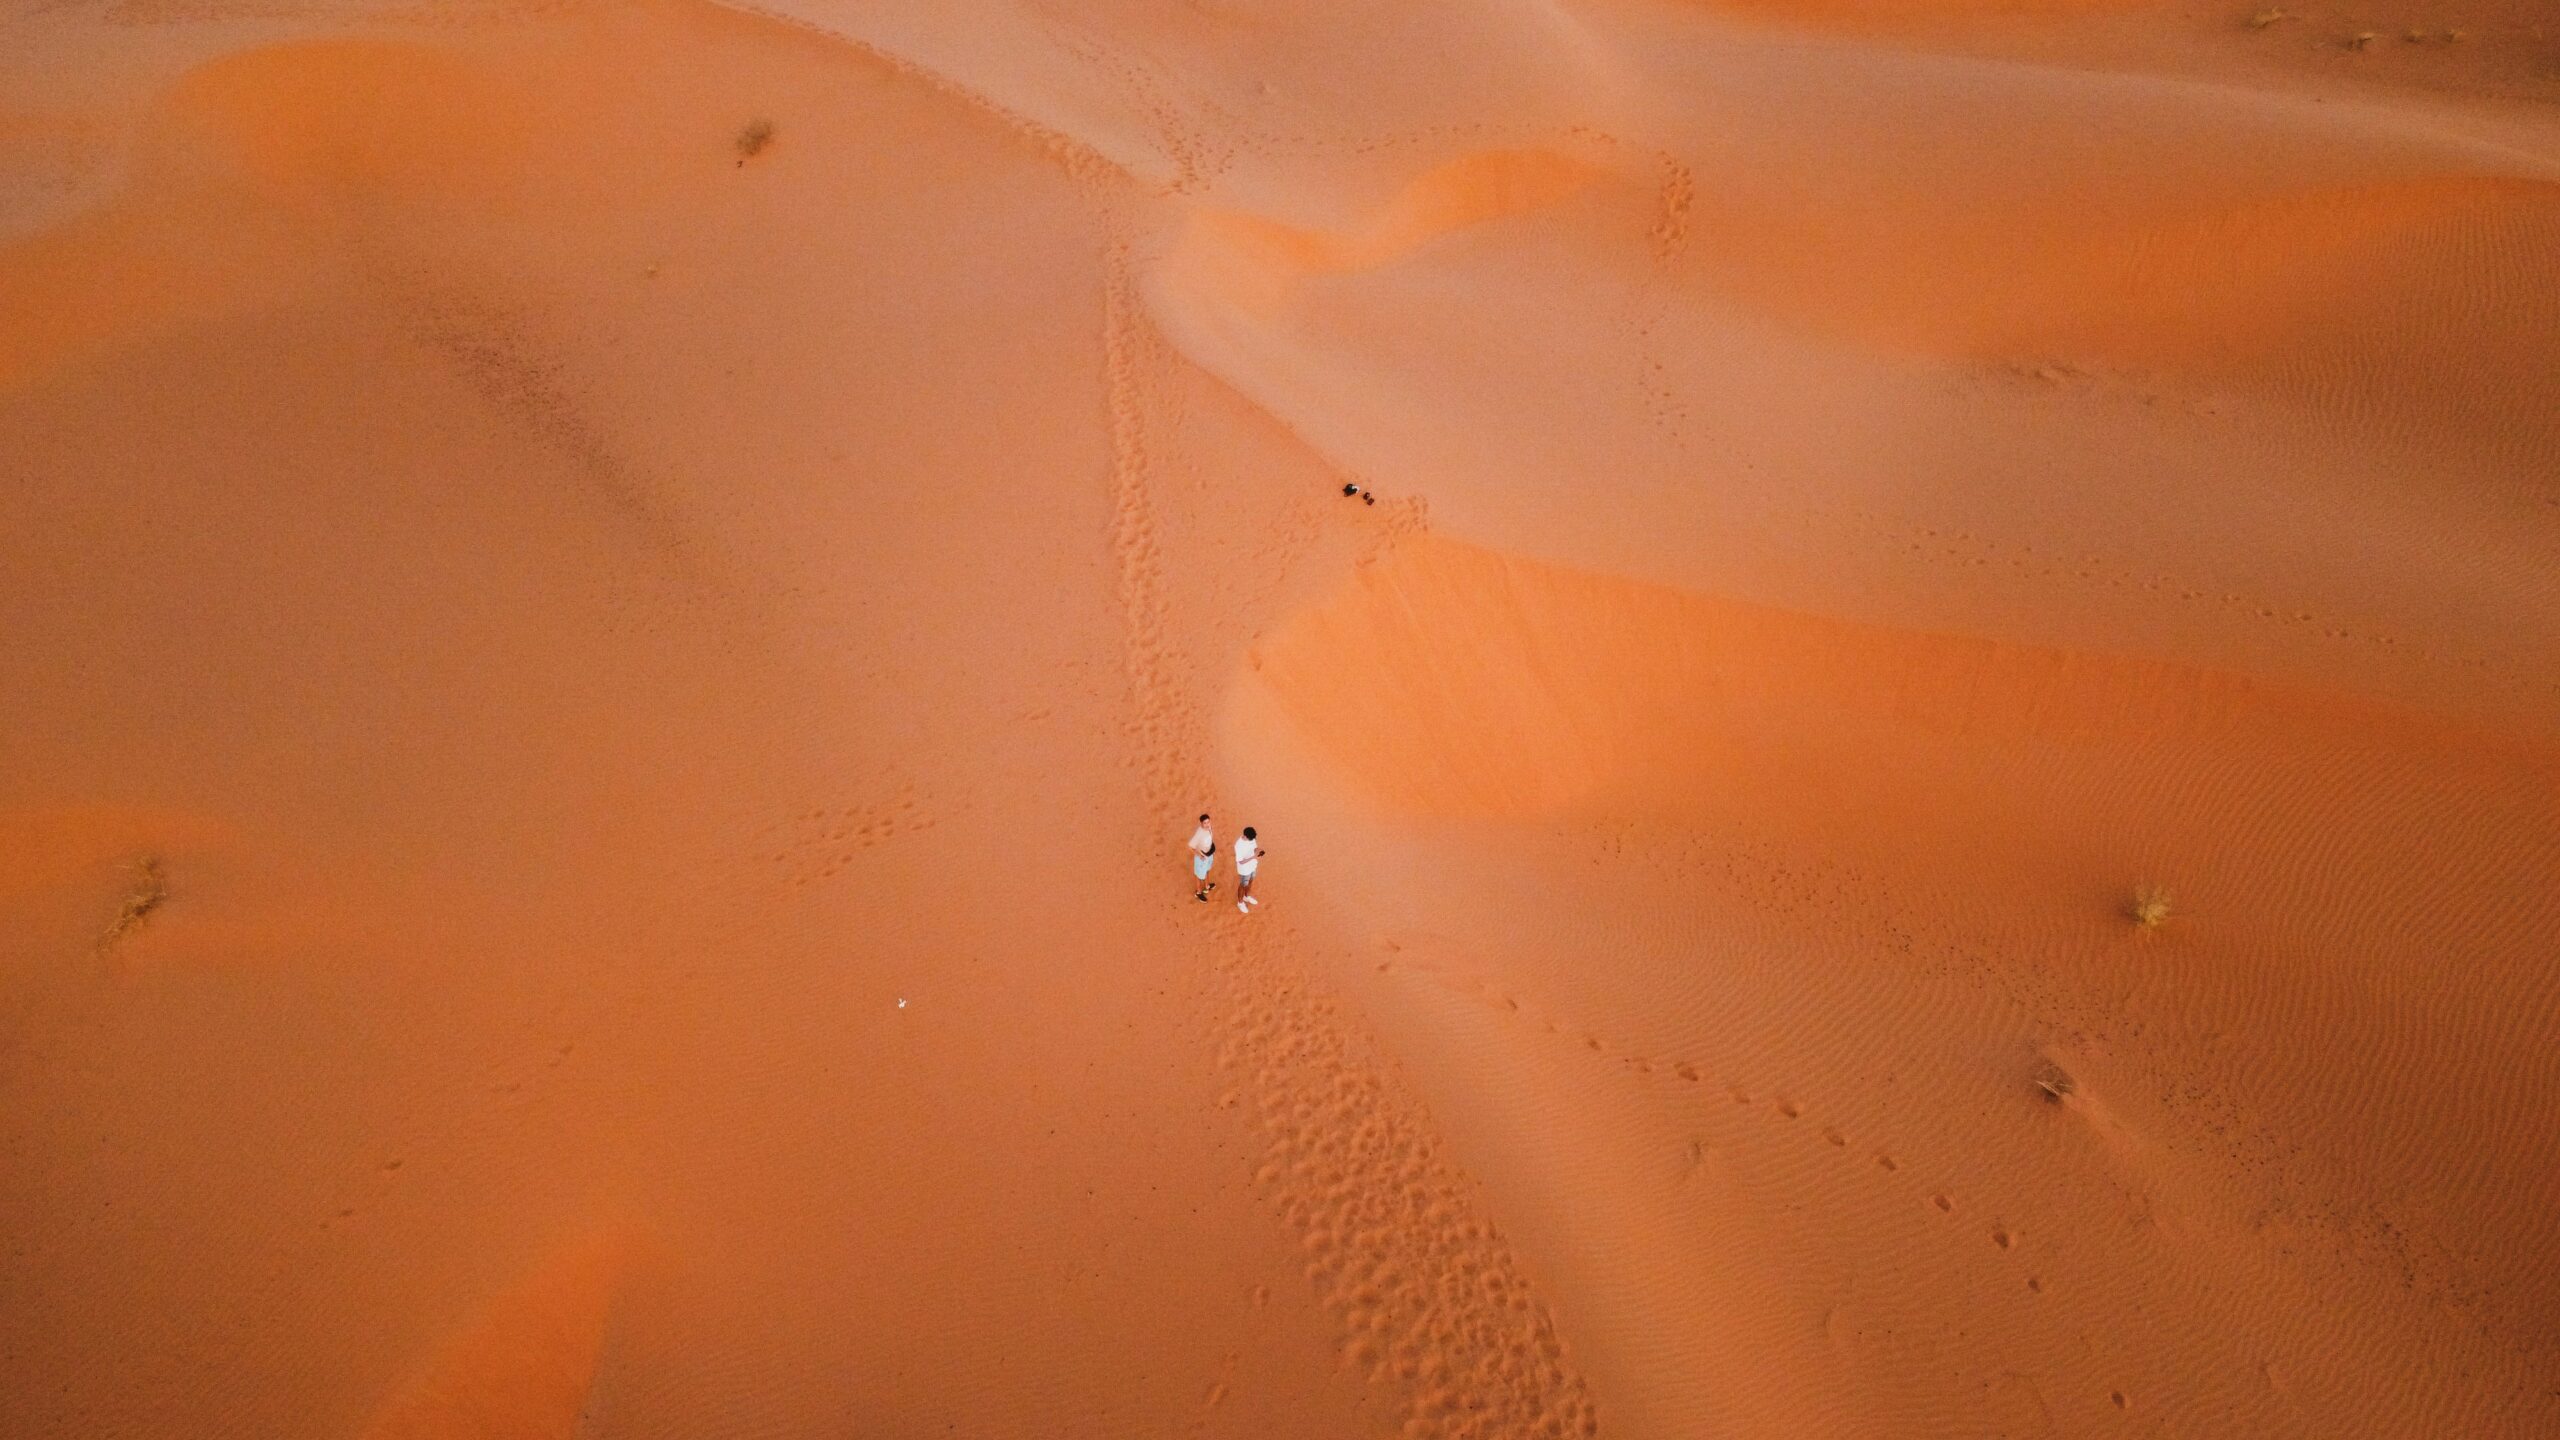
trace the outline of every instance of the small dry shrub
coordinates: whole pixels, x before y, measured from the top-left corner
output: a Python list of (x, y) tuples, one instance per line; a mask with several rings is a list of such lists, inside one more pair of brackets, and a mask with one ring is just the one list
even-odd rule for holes
[(141, 926), (149, 916), (164, 904), (169, 896), (162, 864), (157, 856), (147, 856), (135, 864), (134, 883), (127, 893), (114, 920), (99, 939), (101, 948), (113, 945)]
[(2166, 892), (2154, 887), (2144, 887), (2136, 890), (2127, 912), (2128, 917), (2139, 926), (2146, 928), (2156, 928), (2166, 922), (2172, 913), (2170, 899)]
[(760, 118), (751, 121), (742, 129), (736, 138), (735, 144), (741, 163), (760, 154), (771, 144), (775, 134), (775, 128), (771, 120)]

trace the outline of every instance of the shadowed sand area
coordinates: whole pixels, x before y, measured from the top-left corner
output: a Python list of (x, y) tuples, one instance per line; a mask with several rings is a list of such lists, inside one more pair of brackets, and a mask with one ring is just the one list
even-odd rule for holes
[[(2560, 1244), (2549, 1218), (2560, 1060), (2560, 43), (2526, 0), (2206, 9), (2141, 0), (1045, 5), (72, 0), (0, 21), (0, 1437), (1400, 1437), (2541, 1436), (2560, 1432)], [(1193, 903), (1181, 843), (1198, 811), (1262, 831), (1261, 910)]]

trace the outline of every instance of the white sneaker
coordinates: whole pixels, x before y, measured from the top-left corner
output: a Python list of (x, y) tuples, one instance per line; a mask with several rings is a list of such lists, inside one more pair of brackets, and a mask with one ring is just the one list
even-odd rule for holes
[(1258, 906), (1260, 897), (1252, 896), (1245, 897), (1245, 903)]
[(1250, 913), (1248, 904), (1240, 901), (1236, 907), (1240, 913)]

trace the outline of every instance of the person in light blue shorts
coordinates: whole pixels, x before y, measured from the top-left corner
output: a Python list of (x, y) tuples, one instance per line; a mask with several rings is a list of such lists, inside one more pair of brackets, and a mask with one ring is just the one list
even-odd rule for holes
[(1209, 814), (1203, 813), (1189, 844), (1193, 859), (1193, 876), (1196, 883), (1195, 900), (1206, 902), (1216, 885), (1209, 878), (1213, 866), (1216, 847)]

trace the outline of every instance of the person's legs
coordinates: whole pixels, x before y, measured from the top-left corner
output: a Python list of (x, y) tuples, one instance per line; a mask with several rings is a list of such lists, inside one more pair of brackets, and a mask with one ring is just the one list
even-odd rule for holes
[(1250, 874), (1239, 874), (1238, 907), (1240, 911), (1244, 911), (1251, 905), (1259, 903), (1251, 896), (1254, 877)]
[(1193, 868), (1196, 885), (1195, 892), (1195, 899), (1205, 901), (1213, 887), (1208, 879), (1212, 865), (1212, 856), (1195, 853)]

